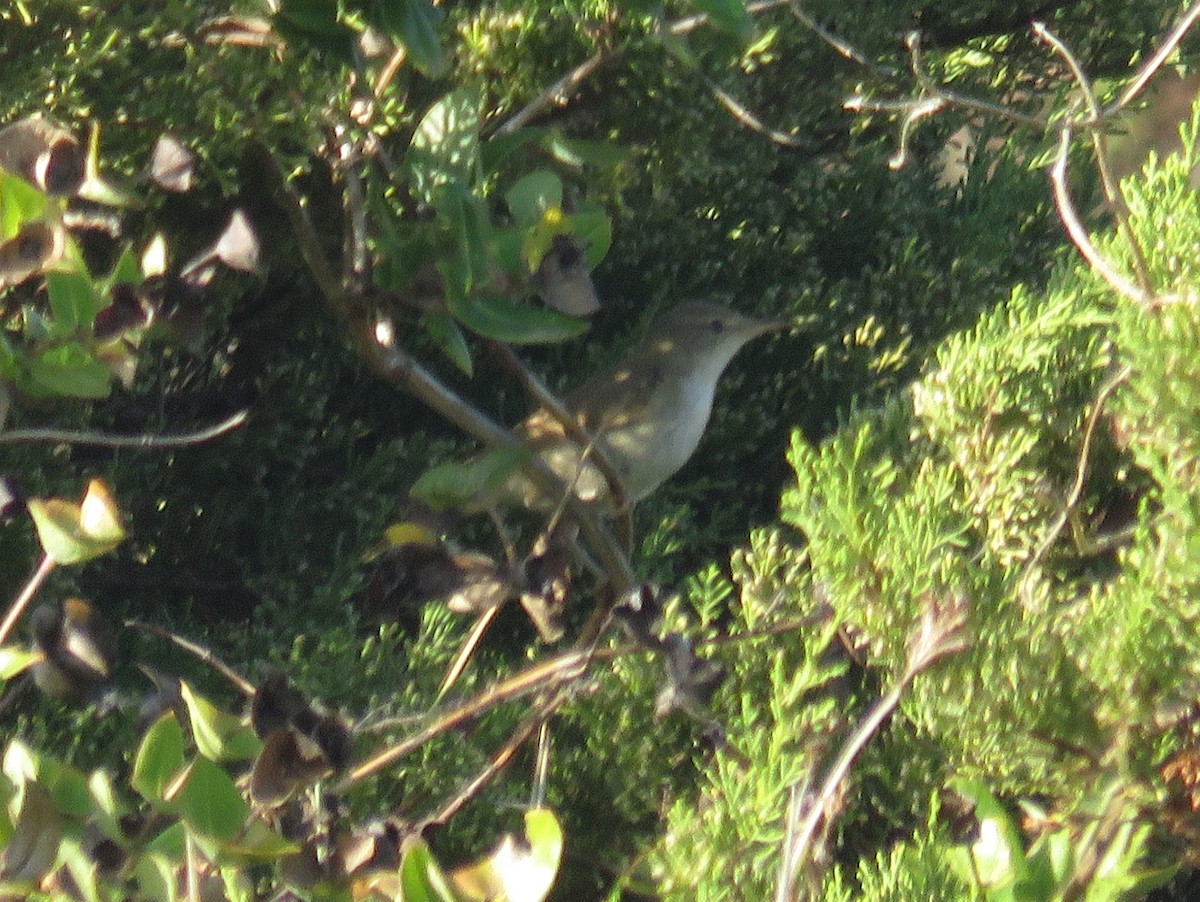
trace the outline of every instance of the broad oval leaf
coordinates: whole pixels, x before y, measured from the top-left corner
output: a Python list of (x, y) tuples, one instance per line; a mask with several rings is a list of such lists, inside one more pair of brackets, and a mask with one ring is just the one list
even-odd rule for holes
[(424, 472), (409, 490), (414, 498), (438, 508), (457, 508), (464, 507), (496, 491), (527, 462), (532, 459), (532, 452), (525, 449), (498, 449), (470, 462), (452, 462), (435, 465)]
[(240, 718), (219, 709), (206, 699), (193, 691), (186, 681), (180, 681), (180, 694), (188, 709), (192, 732), (198, 750), (204, 757), (214, 761), (238, 761), (251, 759), (261, 750), (262, 744), (251, 727), (243, 723)]
[(411, 140), (407, 160), (411, 176), (414, 195), (426, 204), (432, 205), (438, 188), (456, 179), (462, 185), (472, 185), (478, 160), (478, 141), (482, 100), (480, 90), (467, 85), (448, 93), (432, 105), (422, 118)]
[(558, 176), (549, 170), (537, 170), (525, 175), (505, 193), (505, 200), (515, 222), (519, 225), (527, 228), (536, 226), (542, 222), (546, 212), (551, 209), (561, 209), (563, 202), (563, 185)]
[(692, 5), (707, 15), (712, 22), (719, 27), (734, 34), (742, 41), (748, 41), (754, 34), (753, 22), (742, 0), (692, 0)]
[(392, 37), (404, 46), (415, 65), (426, 75), (435, 78), (445, 74), (448, 68), (448, 61), (437, 30), (445, 17), (444, 12), (426, 0), (383, 0), (380, 12), (382, 24)]
[(249, 808), (232, 778), (217, 765), (205, 758), (199, 758), (195, 762), (190, 775), (180, 795), (181, 814), (186, 823), (200, 833), (223, 842), (229, 842), (242, 832), (249, 814)]
[(95, 289), (91, 279), (85, 273), (58, 271), (47, 273), (46, 278), (47, 291), (50, 307), (58, 323), (68, 330), (74, 331), (85, 325), (90, 325), (96, 314), (106, 304)]
[(507, 296), (469, 295), (461, 298), (448, 298), (450, 310), (456, 319), (472, 331), (485, 337), (514, 344), (543, 344), (560, 342), (580, 335), (587, 330), (588, 324), (584, 321), (549, 310), (538, 308)]
[(172, 782), (184, 763), (184, 740), (182, 728), (173, 712), (167, 712), (151, 725), (138, 748), (130, 781), (133, 788), (142, 796), (152, 802), (163, 802), (166, 787)]

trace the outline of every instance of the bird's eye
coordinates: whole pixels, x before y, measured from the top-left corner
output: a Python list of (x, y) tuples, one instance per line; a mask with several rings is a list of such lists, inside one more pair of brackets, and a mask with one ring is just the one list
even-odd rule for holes
[(713, 333), (718, 334), (722, 332), (724, 328), (724, 324), (722, 320), (718, 319), (714, 319), (710, 321), (709, 326)]

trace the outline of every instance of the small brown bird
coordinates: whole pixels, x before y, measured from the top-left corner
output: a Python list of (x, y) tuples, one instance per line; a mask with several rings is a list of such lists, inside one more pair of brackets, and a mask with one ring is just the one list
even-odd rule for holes
[[(696, 451), (709, 421), (717, 382), (737, 352), (753, 338), (789, 327), (787, 322), (757, 320), (712, 303), (687, 302), (658, 316), (647, 335), (622, 362), (588, 379), (565, 396), (564, 403), (586, 433), (593, 436), (619, 475), (629, 504), (643, 499), (680, 469)], [(608, 482), (600, 469), (584, 460), (584, 449), (567, 437), (562, 424), (548, 412), (539, 409), (517, 427), (517, 432), (565, 483), (573, 483), (580, 499), (608, 509), (611, 505)], [(557, 500), (547, 503), (528, 480), (518, 475), (506, 484), (503, 495), (535, 508), (552, 507)]]
[(78, 598), (68, 598), (59, 605), (41, 605), (33, 612), (30, 622), (35, 646), (45, 657), (31, 668), (35, 683), (46, 695), (74, 704), (85, 704), (96, 699), (108, 684), (116, 650), (115, 636), (109, 624), (99, 616), (88, 602)]

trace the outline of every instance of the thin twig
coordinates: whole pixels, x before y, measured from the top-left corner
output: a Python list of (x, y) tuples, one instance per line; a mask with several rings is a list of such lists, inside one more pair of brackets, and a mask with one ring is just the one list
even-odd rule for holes
[(619, 56), (623, 51), (619, 48), (609, 48), (598, 52), (544, 89), (524, 107), (495, 129), (493, 134), (497, 136), (510, 134), (522, 128), (545, 108), (553, 103), (562, 105), (578, 87), (585, 80), (602, 65)]
[(552, 717), (569, 697), (569, 693), (561, 691), (542, 706), (528, 714), (501, 748), (493, 756), (491, 761), (434, 814), (419, 823), (423, 827), (446, 822), (485, 785), (504, 769), (523, 744)]
[(57, 563), (47, 552), (43, 554), (34, 571), (10, 606), (3, 620), (0, 624), (0, 646), (5, 642), (23, 613)]
[(1160, 299), (1148, 293), (1118, 272), (1095, 248), (1073, 205), (1067, 185), (1067, 161), (1072, 132), (1070, 123), (1065, 123), (1061, 129), (1059, 150), (1049, 172), (1057, 211), (1070, 237), (1083, 257), (1113, 290), (1143, 306), (1150, 307)]
[(0, 431), (0, 445), (25, 442), (49, 442), (108, 447), (156, 450), (184, 447), (203, 443), (239, 427), (248, 420), (248, 410), (241, 410), (215, 425), (189, 433), (126, 435), (110, 434), (98, 432), (41, 427)]
[(166, 639), (198, 658), (201, 662), (214, 669), (228, 680), (244, 696), (253, 697), (257, 691), (256, 686), (231, 667), (219, 659), (212, 651), (165, 628), (138, 620), (126, 620), (125, 626)]
[(1027, 596), (1034, 572), (1049, 549), (1057, 540), (1068, 521), (1083, 492), (1086, 479), (1092, 441), (1099, 418), (1106, 402), (1113, 392), (1131, 373), (1131, 368), (1127, 365), (1109, 378), (1099, 389), (1086, 422), (1077, 460), (1073, 484), (1059, 516), (1027, 563), (1020, 584), (1021, 595)]
[(537, 692), (571, 683), (583, 675), (592, 656), (591, 651), (572, 651), (532, 666), (508, 679), (487, 689), (474, 698), (441, 715), (419, 732), (380, 753), (374, 755), (352, 768), (343, 780), (343, 789), (373, 775), (439, 735), (499, 704)]
[(502, 607), (503, 603), (492, 606), (477, 617), (461, 647), (447, 671), (437, 692), (436, 700), (440, 701), (463, 673), (479, 644)]
[(1069, 48), (1041, 22), (1035, 22), (1033, 26), (1034, 34), (1062, 57), (1070, 69), (1079, 87), (1089, 111), (1090, 120), (1087, 124), (1092, 139), (1096, 163), (1105, 196), (1117, 221), (1119, 231), (1125, 235), (1133, 258), (1133, 266), (1137, 281), (1143, 292), (1152, 297), (1156, 294), (1149, 273), (1149, 267), (1140, 243), (1132, 226), (1130, 212), (1119, 184), (1112, 172), (1107, 147), (1107, 139), (1103, 126), (1103, 112), (1089, 80), (1079, 62)]
[(738, 122), (747, 128), (764, 136), (777, 145), (791, 149), (811, 149), (812, 141), (801, 139), (767, 125), (752, 111), (740, 101), (710, 78), (705, 76), (704, 81), (712, 94)]
[(943, 608), (931, 603), (923, 610), (921, 621), (909, 641), (909, 652), (904, 671), (891, 689), (877, 701), (848, 738), (810, 803), (803, 823), (789, 840), (792, 846), (790, 858), (786, 863), (786, 883), (793, 886), (795, 877), (804, 861), (822, 817), (858, 755), (897, 707), (902, 696), (916, 676), (943, 656), (964, 648), (962, 629), (965, 624), (965, 605), (956, 598)]
[[(709, 14), (701, 13), (679, 19), (668, 25), (667, 29), (671, 34), (679, 36), (689, 33), (707, 24), (710, 20)], [(788, 5), (789, 0), (759, 0), (746, 5), (746, 11), (751, 17)]]
[(1195, 2), (1182, 16), (1156, 50), (1139, 70), (1136, 76), (1114, 102), (1104, 109), (1104, 113), (1106, 117), (1121, 111), (1135, 99), (1164, 64), (1200, 16), (1200, 2)]
[(798, 0), (788, 0), (788, 4), (793, 14), (802, 24), (835, 50), (838, 54), (855, 63), (873, 71), (878, 75), (889, 78), (896, 78), (900, 73), (896, 69), (876, 63), (844, 39), (832, 33), (813, 18), (803, 9)]
[(906, 35), (906, 45), (910, 53), (910, 66), (915, 78), (924, 91), (958, 107), (1007, 119), (1013, 122), (1042, 129), (1049, 128), (1049, 120), (1043, 117), (1022, 113), (1009, 107), (948, 90), (943, 86), (936, 83), (929, 77), (924, 65), (919, 32), (913, 31)]

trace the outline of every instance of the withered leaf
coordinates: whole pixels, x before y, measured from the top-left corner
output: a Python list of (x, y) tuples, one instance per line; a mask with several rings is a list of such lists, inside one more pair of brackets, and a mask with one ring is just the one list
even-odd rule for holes
[(191, 190), (195, 169), (196, 159), (195, 154), (174, 136), (164, 133), (159, 138), (154, 148), (150, 165), (150, 178), (164, 190), (181, 193)]

